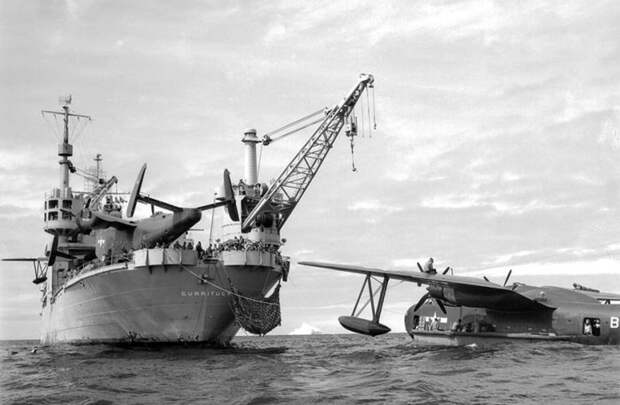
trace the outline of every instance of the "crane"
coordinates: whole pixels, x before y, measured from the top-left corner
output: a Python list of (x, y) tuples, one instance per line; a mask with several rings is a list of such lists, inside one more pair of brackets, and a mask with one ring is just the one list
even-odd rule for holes
[(86, 204), (87, 208), (89, 207), (96, 208), (99, 204), (103, 198), (111, 188), (112, 186), (116, 184), (118, 180), (115, 175), (111, 177), (108, 181), (103, 184), (98, 185), (91, 194), (90, 200)]
[[(256, 225), (257, 218), (264, 213), (270, 212), (276, 214), (277, 230), (281, 229), (314, 178), (348, 118), (365, 90), (374, 86), (374, 77), (370, 74), (361, 74), (357, 83), (340, 103), (331, 108), (324, 111), (325, 115), (317, 129), (293, 158), (284, 170), (242, 221), (242, 231), (246, 232)], [(263, 144), (268, 145), (273, 140), (267, 136), (263, 138)]]

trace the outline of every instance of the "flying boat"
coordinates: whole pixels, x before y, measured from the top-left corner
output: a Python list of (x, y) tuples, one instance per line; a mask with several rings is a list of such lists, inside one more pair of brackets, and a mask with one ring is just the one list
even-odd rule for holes
[[(418, 264), (418, 270), (389, 270), (352, 265), (319, 262), (301, 261), (302, 265), (365, 275), (364, 281), (351, 315), (341, 316), (338, 321), (345, 328), (356, 333), (372, 336), (388, 333), (391, 329), (379, 322), (390, 279), (426, 285), (427, 292), (418, 302), (407, 310), (404, 319), (406, 331), (417, 342), (425, 344), (458, 346), (474, 344), (488, 344), (512, 341), (567, 341), (595, 345), (620, 345), (620, 294), (607, 293), (575, 283), (571, 289), (554, 286), (534, 286), (516, 282), (508, 284), (512, 271), (508, 272), (503, 284), (497, 284), (484, 277), (482, 279), (455, 275), (450, 267), (439, 273), (431, 266)], [(370, 303), (372, 319), (364, 319), (359, 316)], [(369, 296), (367, 304), (360, 305), (361, 297), (367, 292)]]

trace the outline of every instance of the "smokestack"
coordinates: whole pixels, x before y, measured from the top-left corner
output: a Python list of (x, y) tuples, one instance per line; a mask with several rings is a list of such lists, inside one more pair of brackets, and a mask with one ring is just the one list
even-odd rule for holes
[(256, 148), (256, 144), (260, 142), (256, 135), (256, 129), (249, 129), (244, 132), (244, 136), (242, 141), (245, 145), (245, 169), (244, 182), (249, 185), (253, 185), (258, 182), (257, 175), (257, 165)]

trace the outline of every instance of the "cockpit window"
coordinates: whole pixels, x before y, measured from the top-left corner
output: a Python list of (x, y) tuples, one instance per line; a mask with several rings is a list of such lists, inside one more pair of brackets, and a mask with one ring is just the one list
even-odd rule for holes
[(599, 336), (600, 334), (600, 319), (598, 318), (584, 318), (583, 325), (583, 335)]

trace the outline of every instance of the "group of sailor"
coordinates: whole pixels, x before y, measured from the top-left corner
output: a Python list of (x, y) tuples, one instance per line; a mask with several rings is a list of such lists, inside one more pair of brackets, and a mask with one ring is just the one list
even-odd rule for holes
[(235, 236), (234, 238), (221, 242), (217, 240), (213, 243), (211, 243), (204, 249), (200, 241), (194, 247), (191, 241), (181, 243), (177, 241), (172, 247), (176, 249), (187, 249), (191, 250), (195, 249), (200, 259), (212, 258), (218, 256), (221, 252), (228, 251), (255, 251), (266, 252), (278, 255), (280, 254), (278, 245), (268, 244), (262, 241), (253, 241), (242, 236)]
[(215, 249), (216, 252), (229, 251), (257, 251), (273, 253), (277, 253), (279, 249), (279, 246), (273, 244), (269, 244), (262, 241), (253, 241), (242, 236), (236, 237), (235, 235), (234, 239), (230, 239), (221, 243), (216, 240)]
[[(172, 246), (158, 242), (149, 247), (152, 248), (163, 248), (161, 249), (171, 248), (179, 250), (196, 250), (198, 258), (202, 260), (215, 257), (224, 251), (258, 251), (271, 253), (280, 256), (279, 247), (278, 245), (264, 243), (263, 241), (253, 241), (242, 236), (235, 236), (234, 239), (230, 239), (220, 243), (219, 238), (215, 243), (211, 243), (204, 249), (200, 241), (194, 246), (192, 241), (182, 241), (177, 240)], [(107, 265), (115, 263), (131, 261), (132, 253), (123, 247), (122, 251), (115, 256), (110, 248), (100, 260), (101, 265)]]
[[(481, 332), (495, 332), (495, 326), (484, 320), (481, 320), (473, 322), (463, 323), (461, 317), (458, 320), (454, 321), (450, 329), (450, 332), (478, 333)], [(436, 316), (432, 317), (424, 317), (414, 328), (418, 330), (431, 331), (443, 331), (445, 330), (441, 323), (441, 320)]]
[(585, 318), (584, 321), (583, 330), (583, 334), (586, 335), (590, 335), (599, 336), (600, 334), (600, 319), (596, 318), (597, 319)]

